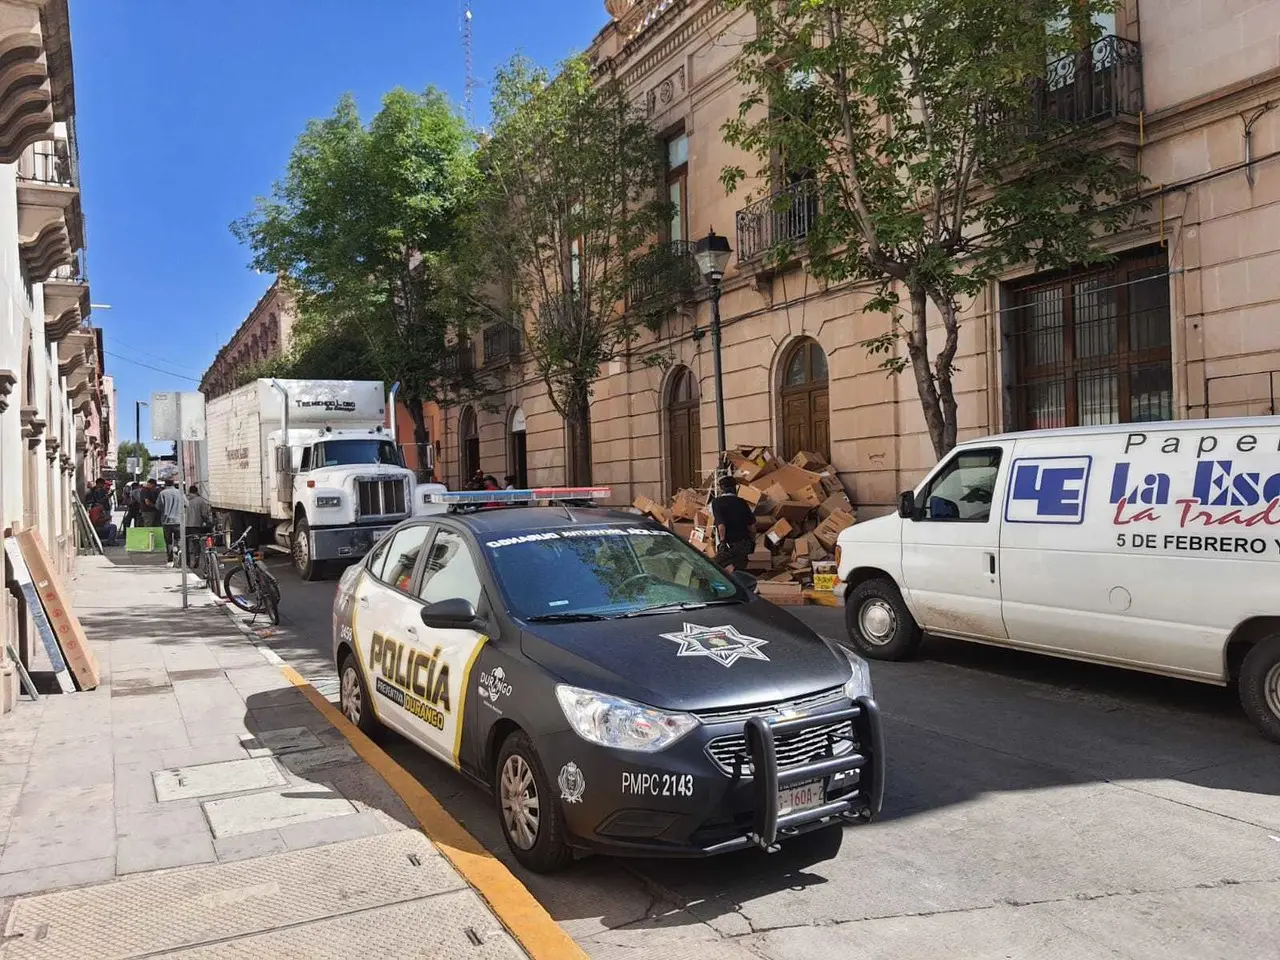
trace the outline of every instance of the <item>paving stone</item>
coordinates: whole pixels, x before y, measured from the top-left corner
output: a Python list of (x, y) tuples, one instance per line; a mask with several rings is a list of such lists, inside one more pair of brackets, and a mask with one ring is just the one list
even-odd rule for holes
[(97, 859), (39, 867), (8, 873), (0, 874), (0, 897), (16, 896), (54, 888), (61, 889), (111, 880), (115, 875), (116, 862), (113, 855)]
[(97, 817), (110, 818), (112, 814), (113, 787), (111, 783), (89, 784), (52, 788), (25, 788), (20, 799), (16, 815), (29, 820), (46, 820), (58, 823), (69, 823), (79, 819)]
[(314, 731), (322, 730), (330, 726), (327, 719), (308, 703), (295, 706), (281, 707), (265, 707), (259, 708), (251, 697), (249, 703), (252, 729), (257, 730), (281, 729), (300, 726), (304, 726)]
[(204, 802), (203, 807), (215, 837), (219, 838), (269, 829), (278, 829), (289, 825), (355, 813), (356, 809), (347, 799), (337, 792), (318, 786), (302, 787), (292, 786), (282, 790), (249, 794)]
[(110, 751), (95, 747), (85, 748), (68, 748), (45, 751), (40, 754), (37, 762), (32, 763), (25, 782), (29, 789), (50, 790), (70, 786), (88, 786), (111, 783), (113, 779), (113, 757)]
[(287, 782), (271, 758), (252, 758), (157, 771), (153, 775), (158, 800), (162, 802), (169, 800), (215, 796), (282, 785)]
[(177, 807), (160, 806), (118, 811), (116, 820), (117, 840), (117, 873), (123, 874), (210, 862), (215, 859), (212, 839), (200, 808), (194, 805)]
[(375, 835), (388, 831), (389, 827), (371, 812), (360, 812), (351, 814), (278, 827), (278, 833), (289, 849), (299, 849)]
[(147, 751), (160, 751), (190, 746), (185, 727), (180, 723), (167, 722), (147, 723), (123, 723), (115, 721), (112, 728), (113, 749), (117, 755)]
[(213, 844), (219, 862), (228, 862), (278, 853), (286, 850), (285, 842), (277, 830), (272, 829), (214, 839)]
[(199, 739), (192, 738), (189, 747), (163, 751), (163, 763), (156, 765), (168, 768), (182, 766), (200, 765), (244, 758), (245, 752), (236, 734), (225, 733), (219, 736)]
[(112, 820), (96, 817), (76, 820), (69, 823), (58, 823), (49, 819), (30, 819), (19, 816), (12, 821), (4, 851), (0, 856), (0, 874), (4, 874), (81, 861), (114, 857), (116, 845)]
[(297, 775), (304, 776), (321, 769), (340, 764), (359, 762), (359, 757), (348, 743), (326, 745), (316, 749), (287, 754), (279, 758), (280, 762), (286, 770)]
[(296, 727), (273, 730), (264, 730), (254, 734), (244, 734), (239, 739), (242, 746), (251, 758), (292, 753), (302, 750), (311, 750), (321, 747), (321, 742), (312, 731), (305, 727)]
[(153, 774), (156, 767), (151, 762), (131, 763), (116, 763), (114, 782), (114, 804), (117, 810), (153, 805), (157, 803)]

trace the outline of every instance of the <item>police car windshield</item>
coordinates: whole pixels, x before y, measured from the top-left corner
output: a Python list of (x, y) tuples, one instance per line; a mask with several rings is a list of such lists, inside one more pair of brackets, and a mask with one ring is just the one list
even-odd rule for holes
[(745, 592), (715, 565), (669, 532), (638, 526), (594, 526), (532, 532), (492, 539), (484, 543), (512, 614), (520, 618), (554, 619), (610, 617), (661, 606), (745, 601)]

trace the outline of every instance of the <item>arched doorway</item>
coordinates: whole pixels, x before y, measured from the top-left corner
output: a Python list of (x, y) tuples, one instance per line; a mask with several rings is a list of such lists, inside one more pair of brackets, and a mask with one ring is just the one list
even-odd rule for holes
[(700, 397), (697, 379), (688, 367), (680, 366), (673, 374), (668, 391), (667, 408), (669, 447), (669, 480), (672, 492), (685, 488), (700, 487), (701, 461), (700, 436)]
[(519, 406), (511, 411), (508, 427), (508, 475), (514, 477), (514, 484), (519, 489), (528, 489), (527, 454), (527, 426), (524, 411)]
[(465, 487), (470, 483), (474, 474), (480, 467), (480, 443), (475, 410), (471, 407), (465, 407), (460, 416), (459, 426), (460, 486)]
[(825, 353), (816, 341), (805, 337), (795, 344), (784, 358), (780, 399), (781, 419), (782, 455), (789, 460), (802, 450), (819, 454), (825, 459), (830, 460), (830, 447), (828, 369)]

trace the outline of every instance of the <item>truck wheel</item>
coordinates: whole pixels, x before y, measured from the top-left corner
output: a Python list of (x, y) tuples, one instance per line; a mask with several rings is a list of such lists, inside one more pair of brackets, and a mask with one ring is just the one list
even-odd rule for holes
[(1239, 695), (1246, 714), (1263, 736), (1272, 741), (1280, 743), (1280, 635), (1274, 635), (1261, 641), (1252, 647), (1242, 663), (1238, 680)]
[(374, 713), (361, 671), (353, 653), (348, 652), (343, 658), (340, 667), (340, 704), (341, 712), (366, 735), (374, 739), (382, 727)]
[(859, 653), (868, 658), (895, 661), (910, 659), (915, 653), (922, 639), (922, 632), (907, 607), (896, 584), (886, 578), (876, 578), (859, 583), (850, 593), (846, 607), (846, 625), (850, 640)]
[(309, 524), (304, 514), (297, 521), (292, 532), (291, 553), (294, 567), (300, 578), (305, 581), (312, 581), (319, 578), (319, 565), (312, 556)]
[(536, 873), (550, 873), (563, 869), (573, 861), (573, 852), (565, 840), (566, 829), (559, 804), (531, 741), (523, 731), (515, 730), (503, 743), (496, 766), (494, 792), (499, 819), (509, 848), (519, 862)]

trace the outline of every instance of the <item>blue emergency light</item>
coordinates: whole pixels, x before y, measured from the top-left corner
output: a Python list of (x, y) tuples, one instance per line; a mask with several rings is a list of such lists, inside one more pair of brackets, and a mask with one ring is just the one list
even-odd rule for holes
[(548, 488), (466, 491), (450, 491), (427, 494), (426, 501), (454, 506), (517, 505), (588, 500), (606, 500), (611, 494), (611, 487), (552, 487)]

